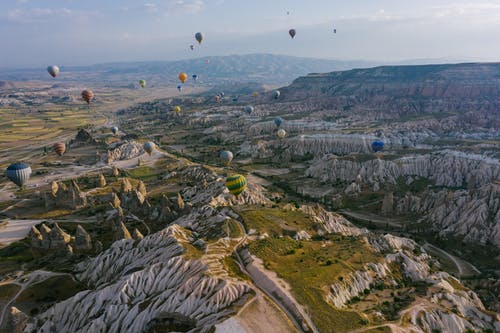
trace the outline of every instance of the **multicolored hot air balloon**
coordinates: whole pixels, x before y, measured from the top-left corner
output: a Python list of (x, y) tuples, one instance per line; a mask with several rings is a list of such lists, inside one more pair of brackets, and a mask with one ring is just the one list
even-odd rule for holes
[(294, 29), (290, 29), (289, 31), (289, 35), (290, 35), (292, 39), (294, 38), (296, 34), (296, 30)]
[(247, 181), (245, 177), (241, 175), (237, 174), (235, 175), (229, 176), (226, 180), (226, 186), (230, 192), (231, 193), (236, 196), (240, 194), (245, 190), (247, 185)]
[(114, 135), (116, 135), (118, 132), (118, 127), (114, 126), (110, 128), (112, 129), (111, 130)]
[(55, 65), (47, 67), (47, 70), (50, 75), (54, 78), (57, 76), (60, 71), (59, 67)]
[(279, 129), (277, 133), (277, 137), (280, 139), (281, 139), (285, 138), (286, 134), (287, 134), (285, 130), (283, 129)]
[(283, 119), (281, 117), (277, 116), (276, 118), (275, 116), (274, 122), (277, 127), (280, 127), (281, 123), (282, 125)]
[(188, 75), (186, 73), (182, 72), (180, 73), (179, 73), (178, 77), (181, 82), (184, 83), (188, 77)]
[(88, 103), (86, 104), (90, 104), (90, 102), (93, 98), (94, 97), (94, 93), (90, 90), (83, 90), (81, 94), (83, 100), (84, 100)]
[(61, 156), (65, 153), (66, 149), (66, 144), (63, 142), (58, 142), (60, 143), (55, 143), (53, 146), (53, 150), (57, 155)]
[(233, 153), (230, 151), (224, 150), (220, 152), (219, 156), (221, 161), (223, 165), (228, 166), (231, 162), (233, 159)]
[(17, 162), (8, 166), (5, 173), (7, 178), (20, 187), (23, 187), (24, 185), (29, 179), (32, 172), (31, 168), (28, 164), (20, 162)]
[(250, 115), (252, 112), (253, 114), (254, 108), (253, 106), (252, 106), (246, 106), (244, 109), (245, 112)]
[(273, 93), (273, 97), (274, 99), (278, 99), (279, 98), (281, 94), (279, 90), (275, 90)]
[(143, 89), (146, 85), (146, 81), (144, 79), (140, 79), (142, 80), (139, 80), (139, 84)]
[(203, 33), (199, 32), (198, 31), (195, 35), (195, 38), (199, 44), (201, 44), (204, 38), (204, 37)]
[(197, 74), (193, 74), (192, 77), (194, 81), (197, 81), (198, 77), (198, 75)]
[(143, 146), (144, 150), (148, 153), (149, 156), (151, 156), (155, 148), (155, 144), (153, 142), (149, 141), (150, 142), (145, 142)]
[(180, 106), (176, 106), (173, 108), (173, 112), (177, 113), (175, 114), (180, 114), (181, 110), (181, 107)]
[(374, 152), (378, 152), (383, 150), (385, 143), (381, 141), (374, 141), (371, 146), (373, 151)]

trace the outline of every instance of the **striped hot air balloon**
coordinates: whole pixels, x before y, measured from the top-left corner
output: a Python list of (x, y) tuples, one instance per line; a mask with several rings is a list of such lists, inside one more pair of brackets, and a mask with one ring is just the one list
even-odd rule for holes
[(57, 155), (61, 156), (65, 153), (66, 149), (66, 144), (63, 142), (58, 142), (60, 143), (55, 143), (53, 146), (53, 150)]
[(226, 186), (230, 192), (231, 193), (236, 196), (240, 194), (245, 190), (247, 185), (247, 181), (245, 177), (241, 175), (237, 174), (238, 175), (233, 175), (228, 177), (226, 180)]
[(94, 93), (90, 90), (83, 90), (81, 94), (83, 100), (85, 100), (89, 105), (90, 103), (90, 102), (94, 96)]
[(6, 177), (20, 187), (23, 187), (24, 185), (29, 179), (32, 172), (31, 168), (28, 164), (20, 162), (16, 162), (18, 163), (11, 164), (6, 170)]

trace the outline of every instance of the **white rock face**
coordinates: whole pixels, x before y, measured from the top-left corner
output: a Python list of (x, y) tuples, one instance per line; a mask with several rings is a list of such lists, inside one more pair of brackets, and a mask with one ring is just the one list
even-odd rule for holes
[(178, 226), (172, 226), (146, 237), (135, 245), (133, 241), (127, 240), (115, 242), (112, 247), (98, 256), (80, 264), (81, 273), (77, 276), (95, 289), (84, 291), (62, 302), (58, 303), (37, 317), (34, 323), (30, 324), (24, 331), (53, 332), (142, 332), (155, 319), (166, 313), (175, 314), (194, 320), (194, 326), (190, 331), (205, 332), (229, 315), (234, 313), (232, 306), (245, 301), (250, 289), (246, 284), (225, 281), (210, 277), (205, 274), (207, 269), (203, 262), (181, 258), (180, 254), (184, 251), (178, 240), (183, 240), (186, 236)]
[(117, 144), (110, 146), (110, 150), (108, 150), (107, 157), (107, 161), (127, 160), (130, 159), (135, 158), (145, 153), (141, 143), (134, 141), (124, 141), (126, 142), (121, 142)]
[(367, 233), (367, 229), (361, 229), (356, 227), (350, 222), (342, 216), (325, 210), (319, 205), (315, 206), (304, 205), (300, 207), (300, 210), (309, 215), (314, 221), (320, 225), (324, 233), (336, 233), (341, 234), (345, 236), (355, 236)]
[(431, 222), (436, 230), (441, 236), (454, 235), (463, 236), (465, 241), (474, 242), (478, 242), (485, 245), (488, 241), (500, 248), (500, 185), (496, 184), (490, 184), (477, 189), (469, 190), (450, 191), (444, 190), (439, 192), (427, 191), (420, 197), (408, 194), (397, 202), (396, 211), (401, 214), (411, 212), (423, 215), (422, 219)]
[(442, 151), (436, 153), (400, 158), (393, 161), (374, 159), (364, 162), (360, 162), (340, 159), (332, 155), (328, 155), (318, 160), (306, 171), (306, 175), (325, 181), (334, 181), (338, 179), (347, 182), (354, 182), (359, 174), (363, 182), (372, 185), (377, 182), (395, 184), (399, 176), (416, 176), (426, 178), (434, 181), (436, 185), (441, 185), (449, 187), (460, 187), (477, 188), (500, 179), (500, 162), (476, 155), (470, 155), (449, 151)]

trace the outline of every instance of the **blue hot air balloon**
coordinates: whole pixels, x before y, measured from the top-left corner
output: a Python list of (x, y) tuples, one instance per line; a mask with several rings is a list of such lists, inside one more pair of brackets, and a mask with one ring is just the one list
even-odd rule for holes
[(281, 123), (282, 125), (283, 119), (281, 117), (277, 116), (274, 120), (275, 125), (278, 127), (280, 127)]
[(180, 85), (178, 85), (177, 88), (180, 93), (182, 90), (182, 86)]
[(11, 164), (6, 170), (6, 177), (20, 187), (23, 187), (24, 185), (29, 179), (32, 172), (31, 168), (28, 164), (20, 162), (16, 162), (18, 163)]
[(193, 74), (192, 77), (194, 81), (197, 81), (198, 77), (198, 75), (197, 74)]
[(371, 146), (373, 151), (376, 152), (382, 151), (384, 147), (384, 142), (380, 141), (373, 141)]

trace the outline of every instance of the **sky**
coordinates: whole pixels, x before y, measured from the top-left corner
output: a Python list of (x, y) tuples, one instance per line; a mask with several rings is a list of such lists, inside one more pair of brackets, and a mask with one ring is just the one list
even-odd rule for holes
[[(267, 53), (340, 60), (397, 61), (416, 59), (450, 59), (458, 61), (500, 61), (500, 1), (420, 0), (265, 0), (21, 0), (0, 0), (0, 68), (18, 68), (44, 66), (55, 64), (66, 66), (129, 61), (172, 60), (221, 55), (257, 53)], [(200, 30), (205, 34), (205, 41), (198, 47), (193, 35)], [(296, 29), (297, 35), (293, 40), (287, 35), (290, 28)], [(196, 44), (195, 51), (190, 51), (189, 44)]]

